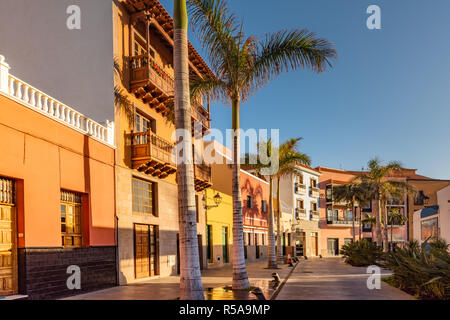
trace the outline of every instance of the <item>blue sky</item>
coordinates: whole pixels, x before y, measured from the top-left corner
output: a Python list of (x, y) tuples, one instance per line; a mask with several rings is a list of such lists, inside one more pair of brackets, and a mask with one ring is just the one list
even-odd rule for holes
[[(333, 42), (340, 57), (328, 72), (318, 75), (306, 70), (284, 74), (259, 91), (241, 107), (241, 128), (280, 129), (281, 141), (291, 137), (304, 137), (300, 149), (312, 158), (313, 166), (318, 165), (351, 170), (360, 170), (371, 157), (377, 156), (384, 160), (400, 160), (405, 167), (419, 169), (417, 173), (441, 179), (450, 179), (450, 18), (450, 0), (347, 0), (343, 1), (329, 0), (258, 0), (257, 6), (254, 0), (229, 0), (229, 7), (245, 22), (245, 32), (262, 38), (265, 33), (281, 29), (306, 28)], [(231, 107), (215, 103), (212, 107), (213, 127), (223, 130), (231, 127)], [(373, 4), (379, 5), (382, 13), (382, 30), (368, 30), (366, 26), (366, 8)], [(161, 0), (163, 4), (172, 15), (172, 0)], [(195, 37), (191, 35), (191, 41), (202, 55), (202, 50)]]

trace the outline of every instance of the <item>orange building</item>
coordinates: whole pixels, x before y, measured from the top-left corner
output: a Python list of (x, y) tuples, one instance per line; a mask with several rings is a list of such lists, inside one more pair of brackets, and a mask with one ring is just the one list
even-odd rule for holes
[[(116, 260), (114, 188), (114, 124), (107, 122), (106, 126), (99, 124), (10, 74), (9, 67), (4, 58), (0, 56), (0, 146), (1, 153), (0, 166), (0, 296), (26, 295), (31, 299), (37, 299), (74, 294), (116, 284)], [(69, 266), (80, 267), (81, 290), (70, 290), (67, 284)]]

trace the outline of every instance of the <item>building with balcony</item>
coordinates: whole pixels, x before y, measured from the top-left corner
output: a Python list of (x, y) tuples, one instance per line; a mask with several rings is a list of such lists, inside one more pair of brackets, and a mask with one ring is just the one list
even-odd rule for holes
[[(173, 53), (173, 20), (160, 3), (155, 0), (121, 0), (113, 3), (113, 20), (116, 104), (115, 109), (117, 146), (116, 155), (116, 206), (118, 221), (120, 284), (133, 283), (156, 277), (175, 275), (179, 272), (179, 249), (178, 190), (176, 180), (177, 164), (173, 156), (174, 142), (173, 106), (174, 84)], [(205, 190), (212, 186), (211, 167), (205, 164), (198, 163), (194, 169), (196, 197), (200, 264), (202, 268), (207, 267), (206, 243)], [(196, 134), (205, 133), (210, 129), (210, 120), (209, 107), (203, 105), (202, 99), (194, 99), (191, 104), (192, 121)], [(189, 62), (191, 77), (202, 77), (212, 74), (209, 68), (191, 44), (189, 44)]]
[[(365, 238), (372, 241), (376, 241), (376, 227), (360, 223), (361, 219), (364, 219), (366, 214), (373, 216), (376, 215), (377, 207), (377, 203), (373, 201), (367, 204), (355, 204), (354, 214), (346, 202), (338, 202), (333, 199), (333, 187), (346, 184), (348, 183), (358, 175), (364, 173), (361, 171), (347, 171), (323, 167), (317, 168), (322, 174), (320, 181), (321, 197), (321, 210), (320, 214), (321, 218), (320, 225), (322, 252), (322, 256), (334, 256), (338, 255), (343, 244), (352, 241), (354, 234), (356, 239)], [(449, 182), (439, 181), (426, 177), (417, 174), (415, 169), (404, 169), (400, 172), (392, 175), (389, 179), (395, 181), (407, 182), (419, 192), (415, 200), (411, 196), (407, 196), (403, 201), (388, 201), (385, 209), (388, 214), (388, 235), (389, 245), (408, 241), (408, 230), (412, 224), (411, 214), (407, 212), (413, 207), (412, 202), (416, 201), (417, 207), (423, 206), (422, 201), (427, 201), (424, 192), (420, 192), (420, 188), (424, 189), (426, 184), (429, 188), (436, 190), (437, 185), (443, 186)], [(406, 223), (402, 223), (398, 221), (389, 218), (394, 209), (397, 210), (406, 217), (410, 217)], [(355, 229), (353, 229), (353, 220), (355, 220)]]
[(81, 274), (81, 293), (111, 286), (117, 284), (114, 196), (114, 123), (106, 121), (106, 126), (97, 122), (33, 86), (12, 75), (4, 57), (0, 56), (0, 148), (2, 152), (0, 164), (0, 297), (9, 296), (32, 299), (51, 299), (80, 293), (80, 290), (68, 290), (67, 281), (74, 271), (70, 267), (78, 267)]
[[(280, 197), (282, 205), (282, 241), (284, 249), (284, 255), (299, 256), (319, 256), (320, 252), (319, 243), (319, 224), (320, 216), (319, 209), (320, 205), (319, 201), (320, 191), (319, 186), (320, 172), (308, 166), (298, 164), (298, 174), (283, 177), (280, 182)], [(276, 197), (276, 187), (273, 195)], [(275, 204), (278, 201), (274, 200)], [(276, 186), (276, 179), (274, 185)]]

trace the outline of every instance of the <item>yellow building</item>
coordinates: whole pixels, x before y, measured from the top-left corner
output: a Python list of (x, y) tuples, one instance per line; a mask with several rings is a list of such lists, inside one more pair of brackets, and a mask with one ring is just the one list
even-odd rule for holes
[(206, 197), (205, 205), (206, 219), (206, 256), (209, 268), (219, 267), (231, 263), (231, 253), (233, 234), (232, 236), (233, 218), (232, 198), (231, 196), (213, 189), (208, 189), (205, 191)]

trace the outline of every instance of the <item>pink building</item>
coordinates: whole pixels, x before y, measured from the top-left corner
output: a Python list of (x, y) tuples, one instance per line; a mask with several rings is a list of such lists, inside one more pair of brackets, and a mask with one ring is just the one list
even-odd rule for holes
[[(344, 244), (352, 241), (354, 233), (357, 240), (365, 238), (376, 242), (376, 229), (370, 225), (365, 225), (360, 223), (360, 218), (364, 219), (366, 214), (374, 216), (377, 211), (376, 209), (377, 203), (373, 202), (365, 205), (356, 204), (355, 212), (348, 208), (348, 204), (344, 202), (338, 202), (333, 199), (333, 188), (337, 186), (346, 184), (362, 172), (352, 171), (347, 171), (322, 167), (315, 168), (321, 173), (320, 180), (320, 220), (319, 224), (320, 232), (320, 247), (322, 256), (335, 256), (339, 255), (340, 250)], [(388, 225), (389, 242), (398, 243), (402, 243), (408, 240), (408, 225), (404, 223), (395, 223), (392, 225)], [(407, 198), (402, 202), (391, 201), (387, 206), (388, 212), (398, 208), (403, 215), (407, 216)], [(406, 182), (407, 178), (410, 178), (415, 175), (416, 170), (404, 169), (402, 173), (389, 179)], [(352, 221), (355, 213), (355, 229), (353, 232)]]

